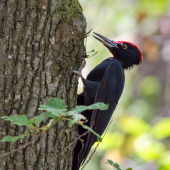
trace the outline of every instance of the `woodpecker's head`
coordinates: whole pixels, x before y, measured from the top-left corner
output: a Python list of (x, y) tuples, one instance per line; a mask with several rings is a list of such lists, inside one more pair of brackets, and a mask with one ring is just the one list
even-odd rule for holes
[(142, 62), (143, 58), (142, 54), (138, 47), (135, 45), (129, 42), (121, 41), (114, 41), (110, 40), (107, 38), (99, 34), (95, 33), (93, 33), (99, 37), (94, 36), (94, 37), (105, 45), (114, 56), (121, 64), (124, 69), (130, 68), (131, 67), (135, 65), (139, 65)]

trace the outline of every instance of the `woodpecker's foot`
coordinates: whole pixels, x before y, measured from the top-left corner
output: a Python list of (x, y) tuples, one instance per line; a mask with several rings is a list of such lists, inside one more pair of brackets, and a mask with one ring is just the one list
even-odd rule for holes
[(83, 85), (86, 86), (86, 81), (82, 75), (81, 72), (73, 70), (72, 73), (77, 74), (77, 76), (81, 78)]
[(82, 77), (82, 74), (81, 73), (83, 68), (85, 67), (86, 63), (85, 59), (82, 57), (81, 56), (82, 60), (83, 60), (81, 65), (79, 71), (73, 70), (72, 73), (76, 74), (80, 77)]
[(76, 74), (80, 77), (82, 77), (82, 75), (79, 71), (73, 70), (72, 73)]

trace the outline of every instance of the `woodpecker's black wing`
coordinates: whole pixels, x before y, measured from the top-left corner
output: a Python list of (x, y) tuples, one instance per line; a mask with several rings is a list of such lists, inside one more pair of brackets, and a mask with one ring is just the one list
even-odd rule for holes
[[(98, 88), (98, 90), (96, 94), (94, 103), (100, 102), (104, 102), (104, 103), (109, 105), (108, 109), (106, 110), (93, 110), (92, 116), (91, 119), (90, 125), (91, 127), (94, 121), (94, 123), (93, 130), (100, 135), (102, 135), (108, 124), (112, 114), (115, 109), (119, 99), (122, 93), (124, 85), (124, 71), (120, 63), (116, 60), (115, 60), (109, 64), (106, 70)], [(93, 144), (96, 142), (97, 138), (93, 133), (89, 133), (87, 137), (87, 142), (85, 143), (83, 157), (82, 159), (83, 161), (84, 162)]]
[(99, 64), (88, 74), (86, 79), (91, 81), (100, 82), (101, 82), (102, 79), (105, 73), (106, 69), (113, 61), (117, 61), (114, 57), (110, 57), (104, 60)]
[[(78, 105), (89, 105), (99, 101), (99, 98), (103, 103), (105, 100), (109, 105), (110, 101), (106, 101), (105, 98), (104, 96), (108, 96), (112, 95), (121, 96), (114, 93), (115, 90), (121, 91), (121, 86), (123, 90), (124, 78), (124, 73), (119, 63), (115, 58), (111, 57), (103, 61), (98, 65), (88, 74), (85, 85), (84, 90), (81, 94), (78, 95), (77, 102)], [(88, 146), (89, 140), (89, 134), (84, 136), (83, 136), (81, 141), (78, 141), (74, 149), (74, 153), (73, 166), (72, 170), (78, 170), (83, 160), (85, 160), (85, 159), (89, 152), (91, 147), (96, 140), (96, 139), (89, 145)], [(95, 118), (92, 113), (92, 110), (87, 110), (81, 113), (81, 114), (85, 116), (88, 120), (85, 124), (85, 125), (90, 126), (90, 121), (92, 123)], [(99, 121), (99, 126), (104, 127), (102, 128), (100, 135), (101, 134), (102, 134), (106, 127), (109, 121), (110, 117), (111, 116), (105, 116), (108, 117), (108, 121), (105, 122), (101, 122), (103, 125), (101, 126), (101, 125)], [(83, 128), (80, 126), (78, 126), (78, 133), (79, 135), (84, 134), (87, 130)], [(106, 89), (112, 88), (113, 93), (111, 94), (104, 88), (108, 88)], [(121, 82), (121, 85), (116, 89), (116, 88)], [(111, 115), (113, 111), (109, 111), (110, 115)], [(104, 97), (102, 100), (101, 96)], [(110, 75), (114, 75), (112, 76), (110, 78)], [(122, 78), (123, 76), (123, 80), (122, 82)], [(100, 82), (100, 86), (99, 88), (99, 84)], [(106, 93), (104, 95), (102, 93)], [(120, 80), (120, 82), (117, 81)], [(105, 92), (102, 91), (105, 90)], [(113, 80), (118, 80), (116, 81)]]

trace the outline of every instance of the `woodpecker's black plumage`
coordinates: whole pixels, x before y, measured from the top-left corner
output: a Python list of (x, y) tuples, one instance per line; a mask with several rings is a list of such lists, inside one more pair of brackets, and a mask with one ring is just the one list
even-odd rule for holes
[[(78, 95), (77, 102), (78, 105), (89, 105), (98, 102), (103, 102), (109, 105), (108, 110), (87, 110), (81, 113), (86, 117), (88, 121), (84, 124), (89, 126), (93, 126), (93, 130), (101, 136), (108, 124), (112, 114), (115, 109), (119, 99), (122, 93), (124, 85), (124, 70), (131, 67), (135, 65), (139, 65), (142, 61), (142, 55), (138, 47), (131, 43), (127, 42), (117, 41), (119, 42), (112, 41), (101, 35), (93, 33), (99, 37), (93, 36), (105, 45), (114, 56), (106, 59), (94, 68), (87, 76), (86, 80), (80, 75), (82, 79), (84, 85), (84, 89), (82, 93)], [(80, 166), (85, 160), (93, 144), (96, 142), (97, 138), (93, 133), (89, 133), (81, 138), (82, 140), (78, 141), (74, 149), (73, 167), (72, 170), (78, 170)], [(78, 134), (80, 135), (88, 131), (78, 125)]]

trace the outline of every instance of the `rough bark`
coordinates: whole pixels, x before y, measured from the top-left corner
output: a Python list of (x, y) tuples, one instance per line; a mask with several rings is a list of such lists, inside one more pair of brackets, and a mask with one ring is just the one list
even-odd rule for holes
[[(77, 0), (1, 0), (0, 3), (0, 116), (16, 114), (25, 114), (30, 118), (40, 113), (38, 110), (39, 105), (48, 100), (49, 97), (58, 97), (66, 100), (66, 103), (70, 109), (76, 105), (77, 80), (76, 76), (70, 73), (71, 70), (78, 70), (82, 61), (81, 57), (84, 53), (84, 42), (86, 23), (80, 4)], [(74, 138), (74, 130), (69, 129), (67, 122), (61, 121), (48, 132), (42, 136), (40, 140), (25, 149), (18, 152), (0, 161), (0, 169), (5, 170), (21, 170), (25, 169), (30, 170), (34, 170), (41, 169), (47, 166), (55, 156), (69, 144)], [(61, 155), (52, 165), (49, 169), (62, 170), (67, 170), (71, 169), (72, 151), (73, 148), (69, 148), (66, 152)], [(0, 119), (0, 139), (8, 135), (14, 136), (23, 134), (26, 129), (22, 127), (19, 128)], [(30, 139), (19, 140), (19, 141), (13, 144), (9, 143), (0, 143), (0, 155), (12, 150), (27, 142)]]

